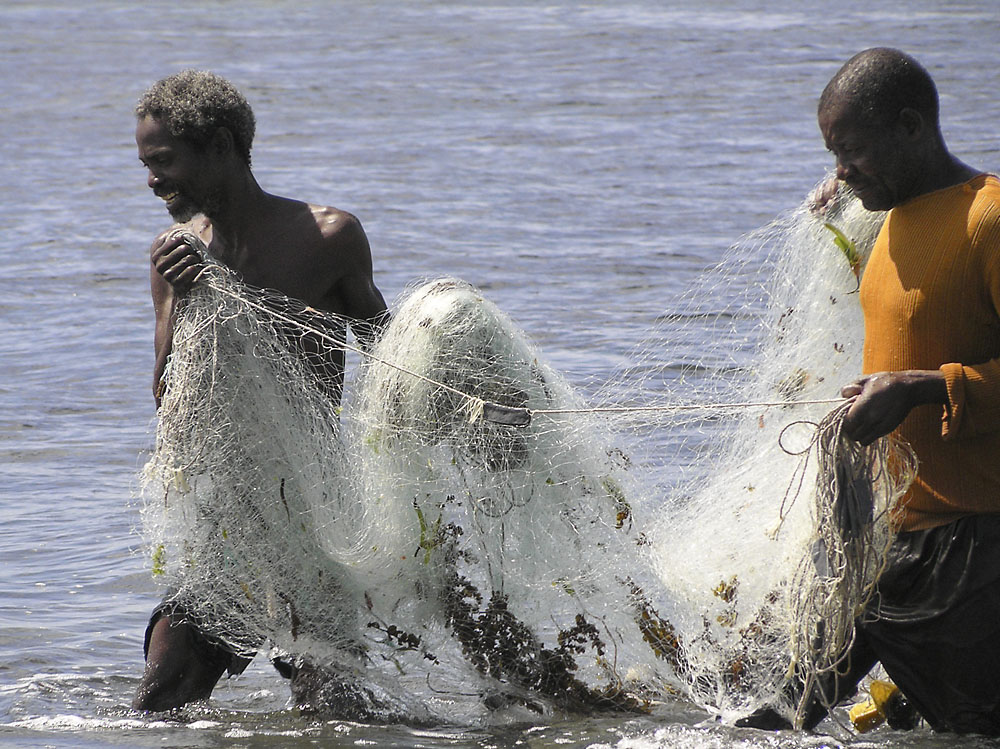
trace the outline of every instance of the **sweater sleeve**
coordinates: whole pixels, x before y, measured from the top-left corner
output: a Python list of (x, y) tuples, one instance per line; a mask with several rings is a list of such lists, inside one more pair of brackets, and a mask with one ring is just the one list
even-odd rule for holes
[(1000, 359), (993, 359), (978, 365), (963, 365), (959, 363), (949, 363), (941, 366), (940, 371), (944, 374), (949, 402), (945, 405), (942, 421), (942, 439), (947, 440), (959, 439), (1000, 430)]
[[(953, 440), (1000, 431), (1000, 356), (978, 363), (948, 362), (939, 368), (945, 378), (948, 396), (942, 419), (942, 439)], [(990, 309), (994, 327), (1000, 330), (1000, 204), (990, 201), (983, 206), (973, 232), (972, 243), (981, 259), (983, 278), (988, 299), (984, 300)]]

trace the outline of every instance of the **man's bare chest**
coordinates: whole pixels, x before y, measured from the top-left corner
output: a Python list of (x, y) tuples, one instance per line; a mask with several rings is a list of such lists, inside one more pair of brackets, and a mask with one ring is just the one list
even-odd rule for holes
[(257, 232), (252, 241), (235, 246), (225, 245), (214, 238), (209, 224), (202, 233), (209, 251), (217, 260), (233, 270), (244, 283), (255, 287), (272, 290), (316, 308), (336, 311), (339, 307), (337, 296), (338, 281), (342, 271), (335, 255), (321, 242), (318, 233), (316, 238), (298, 236), (299, 231)]
[(298, 300), (316, 308), (327, 309), (331, 307), (331, 297), (335, 292), (336, 281), (335, 274), (308, 251), (287, 246), (278, 251), (250, 248), (244, 252), (234, 253), (221, 252), (209, 246), (210, 253), (220, 262), (233, 271), (242, 282), (255, 287), (275, 291), (294, 300)]

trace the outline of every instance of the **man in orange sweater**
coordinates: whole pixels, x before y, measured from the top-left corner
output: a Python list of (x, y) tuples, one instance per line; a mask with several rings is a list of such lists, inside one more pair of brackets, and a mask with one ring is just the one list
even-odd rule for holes
[[(939, 128), (937, 90), (930, 76), (915, 60), (896, 49), (868, 49), (849, 60), (828, 84), (819, 101), (818, 122), (827, 146), (836, 158), (836, 174), (871, 211), (888, 211), (862, 279), (860, 296), (865, 322), (862, 378), (841, 390), (844, 397), (854, 399), (844, 424), (847, 435), (864, 445), (892, 432), (912, 446), (919, 460), (918, 478), (893, 512), (898, 532), (876, 597), (856, 623), (856, 639), (838, 679), (830, 679), (805, 719), (807, 728), (820, 722), (828, 706), (853, 693), (858, 682), (878, 661), (933, 729), (1000, 735), (1000, 251), (1000, 181), (960, 162), (947, 149)], [(771, 728), (752, 718), (742, 724)]]

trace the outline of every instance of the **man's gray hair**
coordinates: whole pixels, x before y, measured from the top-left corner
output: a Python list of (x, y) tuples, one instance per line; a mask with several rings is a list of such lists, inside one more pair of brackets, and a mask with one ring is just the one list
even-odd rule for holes
[(160, 80), (154, 84), (140, 97), (135, 110), (138, 119), (149, 117), (162, 123), (170, 133), (199, 147), (206, 147), (220, 126), (230, 130), (239, 154), (249, 167), (251, 160), (250, 153), (255, 130), (255, 119), (251, 108), (245, 97), (226, 79), (208, 71), (186, 70)]

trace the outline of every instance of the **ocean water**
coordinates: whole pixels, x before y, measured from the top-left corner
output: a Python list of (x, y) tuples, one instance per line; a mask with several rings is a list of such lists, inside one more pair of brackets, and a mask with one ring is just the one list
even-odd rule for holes
[(0, 745), (22, 747), (409, 746), (815, 747), (830, 746), (952, 747), (976, 743), (923, 732), (852, 737), (735, 731), (694, 708), (676, 704), (646, 718), (579, 717), (542, 725), (424, 730), (312, 720), (287, 707), (287, 686), (263, 661), (218, 688), (212, 700), (172, 715), (146, 716), (127, 708), (142, 669), (142, 632), (158, 593), (138, 550), (135, 474), (152, 442), (152, 322), (146, 254), (151, 238), (169, 222), (162, 206), (149, 192), (134, 150), (132, 104), (148, 83), (183, 67), (209, 68), (230, 78), (246, 93), (257, 113), (254, 171), (265, 190), (348, 209), (361, 219), (372, 243), (377, 283), (389, 300), (420, 279), (451, 273), (480, 287), (537, 342), (550, 361), (584, 392), (594, 392), (622, 366), (671, 300), (683, 294), (742, 236), (794, 207), (831, 166), (815, 124), (815, 98), (843, 60), (869, 45), (896, 45), (916, 55), (938, 80), (945, 137), (960, 158), (987, 169), (1000, 170), (1000, 8), (992, 0), (780, 3), (740, 0), (695, 6), (674, 0), (609, 3), (228, 1), (149, 3), (4, 0), (0, 7), (0, 672)]

